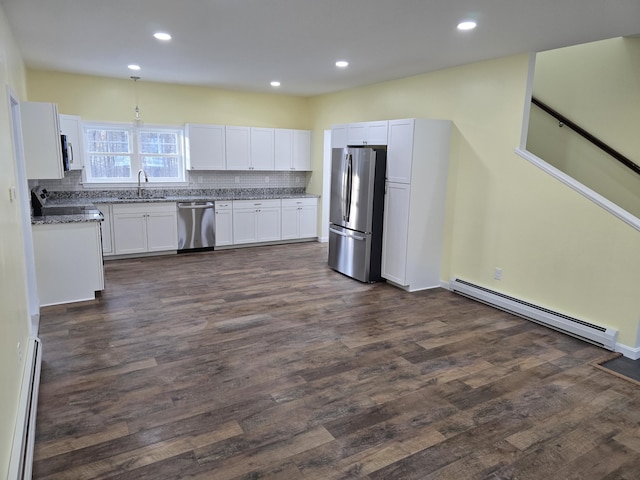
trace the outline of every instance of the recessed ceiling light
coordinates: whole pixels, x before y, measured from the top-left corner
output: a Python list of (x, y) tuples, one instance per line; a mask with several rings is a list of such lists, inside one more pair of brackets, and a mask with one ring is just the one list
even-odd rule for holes
[(270, 84), (273, 87), (278, 87), (282, 84), (278, 81), (271, 81)]
[(164, 41), (172, 40), (170, 39), (172, 38), (170, 34), (163, 32), (158, 32), (153, 35), (156, 39)]
[(476, 22), (472, 21), (465, 21), (458, 24), (457, 27), (460, 30), (470, 30), (474, 29), (477, 25)]
[(137, 71), (141, 69), (141, 67), (139, 65), (135, 64), (129, 64), (128, 67), (131, 70)]
[(335, 65), (340, 68), (344, 68), (348, 66), (350, 64), (346, 61), (342, 60), (338, 61), (336, 61)]

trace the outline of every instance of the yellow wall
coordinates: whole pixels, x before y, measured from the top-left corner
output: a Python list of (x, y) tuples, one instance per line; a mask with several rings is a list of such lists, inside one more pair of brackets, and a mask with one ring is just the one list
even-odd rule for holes
[(639, 159), (638, 134), (640, 127), (640, 38), (628, 38), (620, 37), (601, 41), (538, 53), (536, 57), (536, 67), (534, 77), (533, 92), (538, 98), (594, 134), (629, 158)]
[[(469, 65), (404, 79), (312, 98), (315, 137), (332, 124), (355, 121), (412, 117), (447, 118), (454, 121), (447, 210), (446, 254), (443, 266), (443, 280), (459, 277), (594, 323), (611, 326), (620, 329), (619, 342), (633, 348), (637, 343), (640, 300), (635, 292), (640, 284), (640, 238), (638, 232), (516, 155), (513, 151), (519, 144), (528, 70), (528, 56), (522, 55)], [(322, 163), (320, 145), (314, 145), (314, 171), (320, 171)], [(503, 280), (492, 279), (495, 267), (503, 268)], [(321, 190), (321, 181), (313, 183), (311, 188), (318, 194)]]
[(10, 31), (3, 9), (0, 7), (0, 76), (3, 84), (0, 88), (0, 172), (0, 272), (0, 478), (5, 478), (7, 474), (16, 419), (20, 386), (25, 363), (18, 360), (17, 349), (18, 341), (25, 348), (27, 344), (29, 319), (29, 313), (27, 308), (26, 277), (21, 223), (19, 204), (9, 201), (9, 189), (16, 186), (16, 173), (10, 125), (10, 106), (6, 90), (7, 85), (11, 87), (15, 94), (24, 99), (26, 90), (24, 67)]
[[(536, 57), (536, 65), (533, 88), (534, 95), (613, 147), (636, 163), (640, 163), (640, 144), (638, 140), (640, 125), (640, 38), (615, 38), (606, 40), (539, 53)], [(558, 122), (537, 108), (532, 107), (527, 145), (528, 150), (636, 216), (640, 218), (640, 176), (627, 168), (568, 128), (558, 128)]]
[[(443, 280), (456, 276), (595, 323), (613, 326), (620, 330), (619, 342), (632, 348), (637, 344), (640, 303), (635, 292), (640, 282), (640, 250), (638, 246), (638, 232), (516, 155), (513, 150), (519, 145), (528, 74), (528, 55), (518, 55), (307, 99), (277, 95), (262, 95), (202, 88), (140, 84), (140, 104), (145, 121), (163, 123), (198, 122), (304, 128), (313, 129), (313, 169), (309, 190), (319, 194), (322, 190), (322, 132), (333, 124), (357, 121), (413, 117), (446, 118), (454, 121), (448, 195)], [(28, 74), (29, 99), (58, 102), (62, 113), (78, 114), (87, 119), (130, 121), (134, 101), (132, 81), (106, 79), (33, 71)], [(492, 279), (495, 267), (503, 268), (503, 280)]]
[(239, 125), (263, 127), (310, 129), (309, 100), (303, 97), (274, 94), (262, 94), (219, 89), (158, 83), (139, 80), (135, 86), (131, 79), (118, 79), (34, 70), (28, 70), (27, 83), (29, 101), (57, 102), (60, 113), (79, 115), (85, 120), (129, 122), (133, 120), (136, 94), (143, 121), (148, 123), (167, 124), (201, 123)]

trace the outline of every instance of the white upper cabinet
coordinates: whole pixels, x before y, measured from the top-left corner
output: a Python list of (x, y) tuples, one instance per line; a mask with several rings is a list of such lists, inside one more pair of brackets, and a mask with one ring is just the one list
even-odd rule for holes
[(250, 161), (249, 170), (274, 170), (274, 128), (258, 128), (252, 127), (250, 130)]
[(251, 143), (250, 141), (251, 135), (250, 127), (225, 126), (226, 150), (227, 170), (250, 170)]
[(389, 121), (376, 121), (372, 122), (364, 122), (349, 124), (347, 126), (347, 145), (352, 146), (383, 145), (387, 145), (388, 125)]
[(292, 169), (300, 171), (311, 171), (311, 132), (306, 130), (293, 130), (293, 160)]
[(345, 124), (332, 125), (331, 136), (331, 148), (345, 148), (347, 145), (347, 125)]
[(307, 130), (275, 129), (275, 169), (280, 170), (311, 171), (311, 147), (310, 143), (311, 137), (311, 132)]
[(190, 170), (226, 170), (225, 145), (225, 125), (220, 125), (187, 124), (185, 128), (187, 164)]
[(274, 128), (268, 128), (247, 127), (233, 126), (226, 126), (226, 162), (227, 170), (261, 170), (265, 171), (274, 170)]
[(387, 182), (410, 183), (411, 181), (413, 154), (415, 119), (407, 119), (405, 120), (393, 120), (389, 121), (389, 125), (387, 153)]
[(67, 147), (69, 159), (69, 164), (70, 170), (80, 170), (84, 168), (84, 139), (83, 127), (81, 117), (73, 115), (60, 114), (59, 117), (61, 133), (67, 137)]
[(61, 135), (57, 105), (52, 103), (30, 102), (21, 102), (20, 107), (23, 144), (27, 179), (60, 179), (64, 177), (64, 169), (62, 159)]

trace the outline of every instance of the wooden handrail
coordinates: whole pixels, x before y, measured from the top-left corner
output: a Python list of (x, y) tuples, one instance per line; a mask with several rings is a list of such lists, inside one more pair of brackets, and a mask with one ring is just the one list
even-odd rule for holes
[(636, 173), (640, 175), (640, 166), (590, 133), (585, 130), (566, 117), (547, 105), (536, 98), (532, 96), (531, 102), (556, 119), (560, 122), (573, 130), (578, 134), (617, 160)]

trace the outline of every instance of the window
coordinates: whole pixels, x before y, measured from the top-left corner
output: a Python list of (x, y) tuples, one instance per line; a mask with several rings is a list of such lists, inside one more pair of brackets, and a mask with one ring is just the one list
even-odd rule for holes
[(183, 136), (182, 129), (162, 127), (137, 127), (127, 124), (85, 124), (85, 131), (88, 163), (86, 167), (87, 183), (123, 183), (136, 182), (138, 171), (143, 168), (150, 181), (163, 182), (184, 182)]

